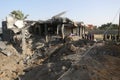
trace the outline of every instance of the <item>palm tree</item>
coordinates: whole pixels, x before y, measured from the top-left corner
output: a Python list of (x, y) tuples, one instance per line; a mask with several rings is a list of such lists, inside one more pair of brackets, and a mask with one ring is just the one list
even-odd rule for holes
[(29, 15), (25, 15), (21, 12), (23, 11), (17, 10), (13, 10), (15, 11), (12, 11), (10, 15), (15, 18), (19, 20), (25, 20), (28, 16)]

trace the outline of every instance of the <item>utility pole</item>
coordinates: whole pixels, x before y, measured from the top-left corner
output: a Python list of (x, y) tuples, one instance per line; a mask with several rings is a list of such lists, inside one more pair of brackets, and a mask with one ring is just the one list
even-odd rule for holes
[(120, 38), (120, 12), (119, 14), (119, 20), (118, 31), (118, 41)]

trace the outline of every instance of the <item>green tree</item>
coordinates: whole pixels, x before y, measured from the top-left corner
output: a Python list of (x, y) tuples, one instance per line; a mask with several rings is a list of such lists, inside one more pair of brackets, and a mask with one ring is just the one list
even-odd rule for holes
[(23, 20), (27, 18), (28, 15), (25, 15), (21, 12), (23, 11), (17, 10), (15, 10), (13, 11), (9, 14), (19, 20)]
[(107, 23), (106, 24), (102, 24), (99, 28), (98, 26), (98, 29), (103, 30), (107, 30), (109, 27), (110, 30), (114, 30), (118, 29), (118, 25), (117, 24)]

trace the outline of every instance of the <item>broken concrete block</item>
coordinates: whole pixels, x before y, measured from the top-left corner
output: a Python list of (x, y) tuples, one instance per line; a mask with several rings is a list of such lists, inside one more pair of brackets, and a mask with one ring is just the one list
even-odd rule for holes
[(36, 48), (38, 49), (44, 47), (44, 43), (38, 43)]
[(5, 55), (7, 56), (11, 56), (13, 54), (11, 52), (6, 50), (2, 50), (1, 52)]
[(75, 51), (79, 48), (77, 47), (76, 47), (72, 44), (67, 46), (69, 47), (68, 48), (72, 51), (74, 52)]
[(83, 51), (86, 51), (86, 48), (82, 47), (84, 48), (80, 48), (82, 52)]
[(66, 66), (62, 66), (62, 70), (66, 70)]

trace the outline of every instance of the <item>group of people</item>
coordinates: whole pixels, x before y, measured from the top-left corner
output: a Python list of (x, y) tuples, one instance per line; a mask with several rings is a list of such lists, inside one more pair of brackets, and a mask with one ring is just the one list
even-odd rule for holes
[(118, 35), (108, 34), (104, 34), (104, 36), (103, 40), (107, 40), (118, 41), (119, 40), (119, 36)]
[(87, 34), (87, 33), (83, 34), (82, 33), (82, 38), (85, 39), (90, 40), (94, 40), (94, 34), (90, 33)]

